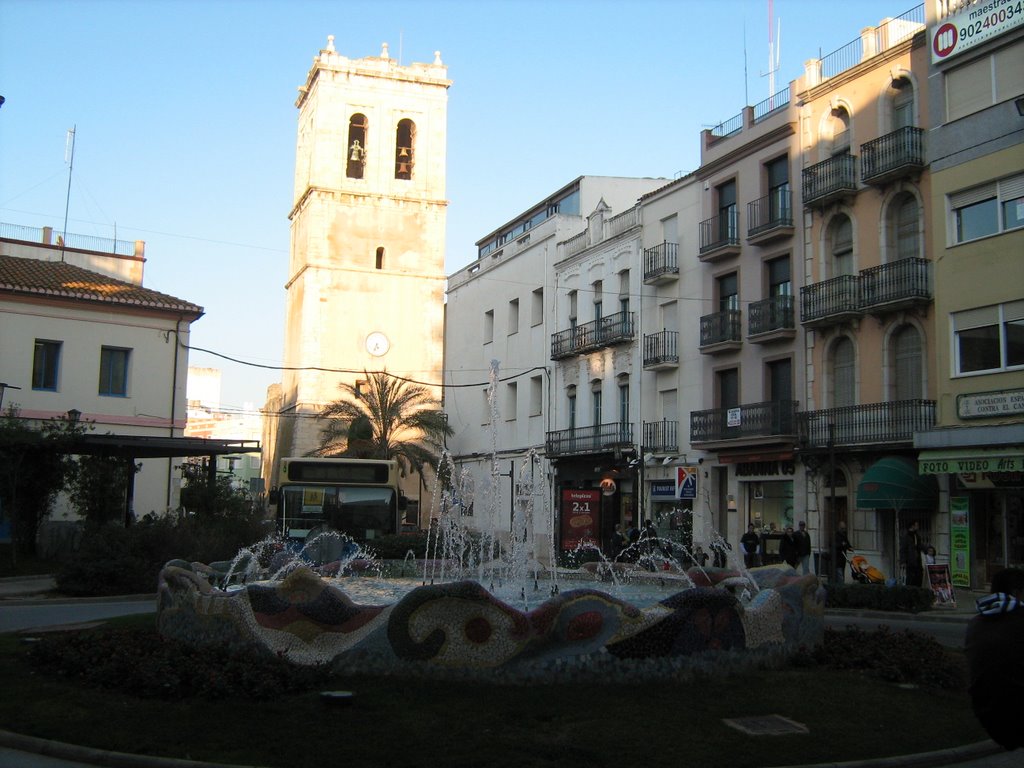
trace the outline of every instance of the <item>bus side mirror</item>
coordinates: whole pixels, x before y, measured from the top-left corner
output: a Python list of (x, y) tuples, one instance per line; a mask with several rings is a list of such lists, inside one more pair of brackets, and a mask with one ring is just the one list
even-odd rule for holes
[(401, 511), (405, 511), (408, 507), (408, 498), (403, 494), (399, 494), (398, 499), (398, 509)]

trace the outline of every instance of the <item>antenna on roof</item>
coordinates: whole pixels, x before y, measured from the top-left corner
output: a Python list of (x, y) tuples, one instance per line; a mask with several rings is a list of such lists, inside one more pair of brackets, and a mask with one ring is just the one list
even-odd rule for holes
[(775, 92), (775, 73), (779, 70), (780, 64), (781, 38), (781, 19), (778, 20), (778, 34), (773, 37), (773, 25), (775, 22), (773, 8), (773, 0), (768, 0), (768, 23), (769, 51), (768, 72), (761, 75), (769, 77), (769, 97), (774, 96)]
[(67, 226), (72, 177), (75, 142), (76, 126), (75, 126), (67, 132), (66, 140), (65, 157), (65, 162), (69, 163), (69, 175), (66, 200), (63, 233), (61, 239), (61, 262), (64, 261), (66, 239), (67, 237)]

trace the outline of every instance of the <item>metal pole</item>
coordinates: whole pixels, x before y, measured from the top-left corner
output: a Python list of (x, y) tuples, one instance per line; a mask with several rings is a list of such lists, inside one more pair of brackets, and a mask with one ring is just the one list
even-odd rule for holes
[[(830, 422), (828, 425), (828, 444), (830, 496), (830, 508), (829, 517), (831, 522), (832, 540), (833, 546), (836, 540), (836, 535), (838, 528), (838, 517), (836, 507), (835, 484), (835, 464), (834, 423)], [(830, 575), (830, 582), (834, 579), (836, 573), (840, 572), (840, 564), (837, 562), (833, 564), (833, 571)], [(833, 550), (833, 556), (837, 556), (839, 553)], [(845, 566), (843, 566), (841, 571), (845, 572)]]

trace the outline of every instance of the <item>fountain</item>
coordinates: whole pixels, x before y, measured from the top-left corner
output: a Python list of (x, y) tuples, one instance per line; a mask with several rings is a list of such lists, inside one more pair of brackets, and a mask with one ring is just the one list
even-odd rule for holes
[[(254, 653), (274, 654), (298, 664), (330, 664), (339, 672), (457, 676), (487, 674), (511, 681), (550, 680), (557, 671), (570, 671), (576, 680), (588, 670), (594, 680), (615, 680), (621, 672), (631, 680), (647, 674), (736, 667), (768, 654), (787, 655), (819, 643), (823, 635), (824, 592), (815, 576), (801, 576), (787, 565), (756, 568), (683, 567), (677, 556), (689, 556), (677, 543), (654, 542), (661, 568), (653, 569), (653, 551), (646, 551), (633, 562), (611, 561), (592, 544), (586, 545), (597, 560), (572, 569), (558, 567), (552, 551), (546, 567), (528, 544), (533, 524), (537, 457), (531, 453), (519, 476), (512, 505), (510, 533), (504, 541), (498, 534), (497, 461), (491, 460), (492, 487), (479, 504), (491, 526), (483, 531), (469, 531), (462, 523), (462, 508), (475, 501), (473, 484), (446, 455), (441, 458), (446, 487), (436, 489), (426, 557), (413, 572), (408, 556), (394, 564), (383, 563), (338, 532), (313, 533), (299, 552), (290, 552), (272, 538), (242, 551), (232, 561), (205, 565), (175, 559), (162, 568), (158, 586), (158, 628), (163, 635), (199, 646), (228, 643)], [(494, 362), (490, 395), (491, 410), (498, 368)]]

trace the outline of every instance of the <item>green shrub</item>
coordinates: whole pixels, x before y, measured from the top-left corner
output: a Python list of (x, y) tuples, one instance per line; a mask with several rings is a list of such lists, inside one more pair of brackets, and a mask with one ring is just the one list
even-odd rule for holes
[(30, 651), (29, 658), (34, 667), (41, 672), (61, 675), (101, 688), (114, 689), (133, 696), (176, 700), (199, 696), (211, 699), (241, 696), (259, 700), (269, 700), (284, 694), (313, 689), (328, 679), (330, 669), (326, 666), (301, 667), (274, 656), (224, 647), (194, 648), (162, 637), (154, 630), (104, 629), (86, 632), (55, 633), (44, 636)]
[(930, 589), (905, 586), (901, 585), (891, 586), (867, 584), (836, 585), (830, 584), (826, 586), (827, 592), (827, 608), (869, 609), (887, 611), (896, 611), (916, 613), (930, 609), (933, 602), (933, 596)]
[(151, 593), (155, 591), (160, 570), (169, 560), (178, 559), (208, 563), (234, 558), (242, 547), (252, 545), (265, 537), (267, 529), (263, 519), (252, 514), (217, 517), (187, 518), (180, 520), (170, 517), (148, 517), (127, 528), (113, 523), (86, 534), (77, 552), (56, 573), (57, 589), (68, 595), (91, 596)]
[(851, 627), (841, 630), (825, 629), (824, 642), (815, 649), (812, 656), (818, 664), (837, 670), (854, 670), (895, 683), (911, 684), (948, 689), (958, 689), (964, 685), (964, 670), (962, 654), (955, 654), (932, 637), (910, 630), (895, 632), (884, 626), (871, 631)]

